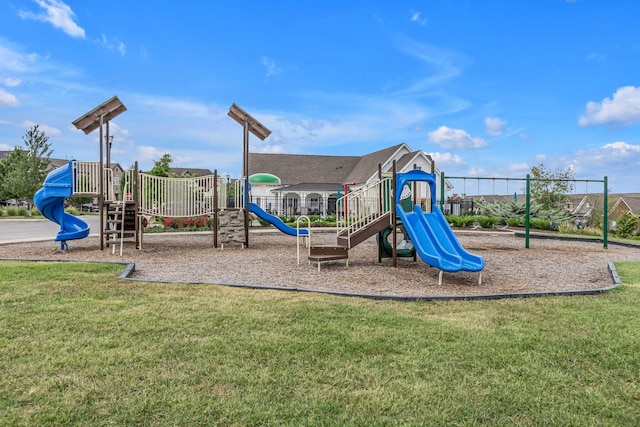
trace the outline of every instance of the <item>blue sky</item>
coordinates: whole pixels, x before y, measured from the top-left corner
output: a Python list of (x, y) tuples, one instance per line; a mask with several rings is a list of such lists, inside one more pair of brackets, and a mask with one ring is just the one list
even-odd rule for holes
[[(137, 161), (146, 170), (165, 153), (173, 155), (173, 166), (206, 168), (237, 177), (242, 169), (242, 128), (226, 115), (234, 102), (261, 121), (273, 133), (264, 141), (251, 137), (252, 152), (341, 155), (361, 155), (402, 142), (433, 155), (439, 169), (451, 176), (525, 177), (533, 165), (544, 164), (550, 171), (571, 168), (578, 179), (602, 179), (606, 174), (613, 192), (640, 192), (640, 33), (637, 28), (640, 4), (637, 0), (550, 0), (528, 1), (483, 0), (311, 2), (205, 1), (174, 2), (47, 0), (0, 0), (0, 150), (20, 145), (25, 131), (35, 123), (47, 132), (56, 158), (98, 160), (98, 131), (86, 136), (70, 123), (116, 94), (129, 109), (112, 121), (113, 146), (112, 159), (127, 167)], [(581, 183), (576, 192), (594, 191)]]

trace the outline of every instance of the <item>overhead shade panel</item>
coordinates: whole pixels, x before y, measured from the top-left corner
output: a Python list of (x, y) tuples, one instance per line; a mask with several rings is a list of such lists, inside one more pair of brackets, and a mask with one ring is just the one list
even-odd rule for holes
[(257, 120), (241, 108), (234, 103), (233, 103), (229, 110), (228, 115), (232, 118), (237, 122), (243, 126), (247, 123), (249, 127), (249, 131), (259, 138), (261, 140), (263, 140), (271, 134), (271, 131), (268, 129)]
[(100, 118), (102, 115), (103, 123), (107, 122), (119, 115), (127, 109), (117, 96), (113, 97), (74, 121), (72, 123), (76, 128), (81, 130), (86, 134), (88, 134), (99, 127), (101, 122)]

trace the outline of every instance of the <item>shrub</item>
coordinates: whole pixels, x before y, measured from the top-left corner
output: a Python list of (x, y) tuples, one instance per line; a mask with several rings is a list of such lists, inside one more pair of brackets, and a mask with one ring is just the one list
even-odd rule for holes
[(516, 218), (508, 218), (507, 221), (507, 225), (511, 227), (516, 227), (521, 225), (522, 224), (520, 219)]
[(482, 228), (489, 228), (487, 229), (493, 228), (494, 225), (499, 223), (500, 222), (500, 218), (492, 216), (487, 216), (481, 215), (476, 217), (476, 219), (479, 224)]
[(69, 213), (69, 214), (77, 216), (78, 214), (79, 216), (79, 212), (76, 207), (70, 206), (65, 209), (65, 212)]
[(473, 216), (467, 215), (461, 216), (453, 215), (449, 215), (447, 218), (448, 222), (454, 226), (455, 227), (467, 227), (472, 225), (475, 221), (475, 217)]
[(619, 217), (616, 222), (616, 235), (623, 238), (627, 238), (632, 236), (637, 233), (640, 220), (638, 217), (628, 212)]
[(542, 230), (552, 230), (551, 221), (547, 219), (535, 218), (530, 218), (530, 228), (532, 228)]
[(17, 208), (13, 206), (8, 206), (6, 210), (7, 216), (17, 216)]
[(182, 228), (183, 224), (183, 218), (167, 217), (168, 218), (164, 218), (163, 223), (162, 221), (163, 227), (168, 228), (178, 229)]

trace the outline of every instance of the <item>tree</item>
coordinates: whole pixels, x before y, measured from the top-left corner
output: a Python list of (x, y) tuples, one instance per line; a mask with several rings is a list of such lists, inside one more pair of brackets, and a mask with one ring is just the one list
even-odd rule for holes
[(15, 147), (13, 151), (10, 152), (8, 157), (0, 161), (0, 199), (13, 198), (17, 199), (21, 198), (23, 184), (25, 180), (27, 172), (27, 153), (19, 147)]
[(563, 170), (559, 169), (553, 172), (547, 170), (543, 164), (531, 167), (530, 178), (531, 176), (530, 187), (530, 193), (533, 200), (546, 209), (562, 209), (566, 204), (569, 199), (568, 194), (573, 191), (573, 183), (574, 175), (572, 169)]
[(617, 235), (623, 238), (628, 238), (635, 235), (638, 230), (638, 226), (640, 223), (640, 219), (636, 216), (629, 212), (625, 212), (623, 215), (618, 218), (615, 231)]
[(173, 159), (169, 153), (165, 153), (161, 158), (161, 159), (155, 162), (153, 168), (149, 171), (149, 175), (160, 176), (165, 177), (169, 177), (171, 168), (170, 165)]
[(18, 146), (10, 153), (10, 155), (0, 163), (0, 193), (3, 198), (9, 197), (27, 200), (32, 203), (34, 194), (42, 185), (46, 176), (52, 151), (45, 132), (40, 130), (37, 124), (30, 128), (23, 137), (26, 150)]

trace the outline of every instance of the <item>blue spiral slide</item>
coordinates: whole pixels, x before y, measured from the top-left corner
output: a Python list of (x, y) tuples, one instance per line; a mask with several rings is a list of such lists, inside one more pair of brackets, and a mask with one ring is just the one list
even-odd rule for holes
[(74, 169), (72, 160), (68, 164), (52, 171), (48, 174), (41, 189), (37, 191), (34, 197), (34, 203), (39, 212), (47, 219), (60, 225), (60, 230), (53, 241), (61, 241), (61, 250), (68, 250), (67, 241), (85, 238), (89, 235), (90, 227), (86, 222), (79, 218), (64, 211), (65, 199), (71, 197), (73, 189)]

